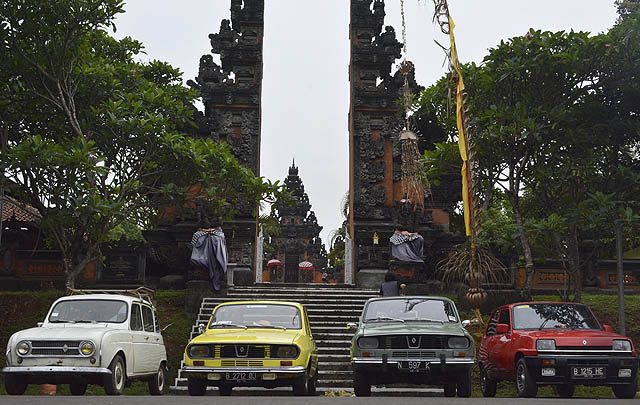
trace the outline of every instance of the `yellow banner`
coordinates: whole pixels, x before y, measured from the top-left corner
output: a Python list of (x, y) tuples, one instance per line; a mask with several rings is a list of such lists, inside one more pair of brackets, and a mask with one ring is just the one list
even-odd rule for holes
[(456, 92), (456, 110), (457, 126), (459, 134), (459, 149), (461, 158), (463, 162), (461, 171), (462, 183), (462, 189), (464, 212), (464, 217), (466, 236), (472, 236), (471, 224), (469, 182), (469, 173), (467, 163), (467, 148), (466, 137), (464, 129), (463, 100), (464, 82), (460, 71), (454, 35), (454, 29), (455, 25), (450, 15), (448, 16), (449, 24), (449, 31), (451, 47), (451, 54), (452, 62), (457, 74), (458, 80)]

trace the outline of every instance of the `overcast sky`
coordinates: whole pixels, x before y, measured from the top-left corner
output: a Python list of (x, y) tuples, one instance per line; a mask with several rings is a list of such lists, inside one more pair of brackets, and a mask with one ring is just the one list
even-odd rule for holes
[[(312, 206), (323, 229), (321, 237), (327, 245), (329, 232), (342, 226), (341, 201), (348, 188), (348, 128), (349, 0), (265, 0), (265, 28), (263, 61), (261, 175), (272, 180), (284, 180), (294, 158)], [(449, 0), (450, 11), (456, 25), (455, 33), (460, 62), (481, 62), (488, 49), (497, 45), (501, 40), (525, 34), (529, 28), (554, 31), (587, 31), (595, 34), (608, 31), (616, 19), (614, 0)], [(126, 13), (118, 17), (116, 37), (131, 36), (145, 45), (147, 55), (142, 60), (156, 59), (168, 62), (183, 71), (185, 80), (196, 78), (200, 56), (211, 51), (208, 33), (218, 33), (221, 19), (230, 18), (230, 0), (129, 0), (125, 6)], [(432, 22), (433, 0), (404, 0), (407, 25), (408, 59), (415, 63), (417, 82), (427, 88), (447, 72), (443, 53), (433, 40), (448, 46), (448, 39)], [(387, 0), (385, 25), (392, 25), (401, 41), (400, 0)]]

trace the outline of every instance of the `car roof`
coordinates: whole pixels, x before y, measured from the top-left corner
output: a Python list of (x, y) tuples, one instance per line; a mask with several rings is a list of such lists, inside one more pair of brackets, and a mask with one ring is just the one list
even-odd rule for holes
[(378, 297), (371, 298), (367, 300), (367, 302), (381, 300), (397, 300), (414, 299), (437, 300), (441, 300), (446, 301), (453, 302), (452, 300), (446, 297), (438, 296), (408, 296), (400, 295), (400, 296)]
[(266, 305), (286, 305), (295, 306), (301, 309), (303, 308), (303, 305), (297, 302), (287, 301), (283, 301), (261, 300), (251, 300), (249, 301), (235, 301), (225, 302), (220, 304), (216, 307), (239, 304), (247, 305), (245, 304)]
[(143, 302), (151, 305), (151, 303), (138, 297), (129, 296), (116, 294), (83, 294), (81, 295), (77, 295), (67, 296), (59, 298), (56, 302), (62, 301), (83, 300), (105, 300), (124, 301), (128, 303), (137, 302)]

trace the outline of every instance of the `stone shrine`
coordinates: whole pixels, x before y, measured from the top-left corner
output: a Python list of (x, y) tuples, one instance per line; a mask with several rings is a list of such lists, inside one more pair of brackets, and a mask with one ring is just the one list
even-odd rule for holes
[[(284, 182), (286, 190), (290, 193), (294, 200), (292, 206), (281, 201), (277, 201), (272, 207), (271, 216), (277, 219), (281, 229), (281, 234), (272, 238), (268, 243), (275, 251), (268, 259), (275, 259), (280, 262), (280, 266), (263, 266), (263, 281), (295, 283), (308, 283), (314, 281), (314, 274), (320, 274), (326, 268), (327, 262), (326, 251), (319, 235), (322, 229), (318, 223), (315, 213), (311, 209), (311, 205), (294, 161)], [(322, 281), (315, 277), (315, 282)]]

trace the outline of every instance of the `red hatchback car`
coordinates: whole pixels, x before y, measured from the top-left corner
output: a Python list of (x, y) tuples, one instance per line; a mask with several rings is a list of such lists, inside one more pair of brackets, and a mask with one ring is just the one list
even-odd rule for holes
[(616, 398), (634, 398), (638, 383), (638, 358), (632, 342), (629, 338), (613, 333), (610, 325), (601, 325), (588, 306), (582, 304), (561, 302), (525, 302), (511, 304), (500, 307), (493, 312), (487, 325), (479, 348), (478, 361), (480, 367), (482, 392), (485, 397), (495, 397), (497, 381), (506, 380), (515, 381), (518, 395), (522, 397), (535, 397), (539, 385), (555, 385), (559, 396), (567, 398), (572, 396), (576, 385), (588, 385), (611, 386)]

